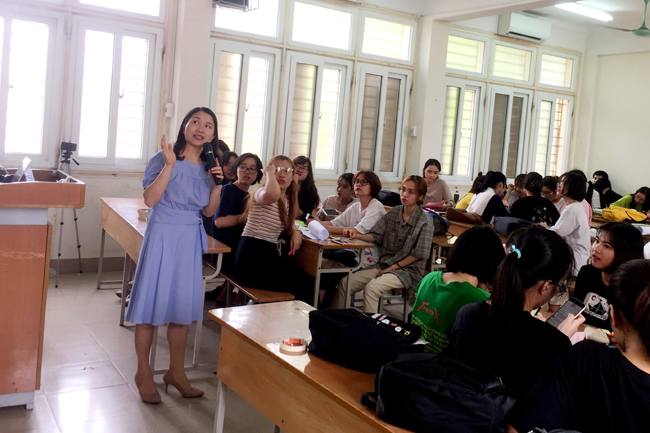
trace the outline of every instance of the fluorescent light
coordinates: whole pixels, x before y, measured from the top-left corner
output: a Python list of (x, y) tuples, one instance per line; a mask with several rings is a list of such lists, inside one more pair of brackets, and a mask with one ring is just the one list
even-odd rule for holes
[(556, 4), (555, 6), (562, 9), (578, 14), (606, 22), (612, 21), (613, 17), (604, 11), (600, 9), (576, 3), (564, 3), (562, 4)]

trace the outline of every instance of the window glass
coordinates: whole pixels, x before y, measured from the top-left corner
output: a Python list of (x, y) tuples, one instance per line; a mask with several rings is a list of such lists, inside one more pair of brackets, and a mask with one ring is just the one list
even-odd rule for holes
[[(253, 153), (259, 156), (262, 155), (263, 136), (266, 114), (265, 108), (266, 104), (269, 70), (269, 60), (265, 58), (251, 57), (249, 61), (248, 78), (248, 82), (246, 94), (246, 103), (244, 119), (244, 130), (242, 144), (240, 153)], [(232, 141), (233, 145), (236, 143)]]
[(374, 163), (380, 103), (382, 76), (371, 74), (366, 74), (365, 78), (363, 95), (361, 127), (358, 162), (357, 167), (358, 170), (374, 170)]
[(362, 53), (404, 60), (409, 60), (411, 33), (412, 27), (408, 25), (378, 19), (374, 18), (366, 17), (365, 22)]
[(541, 101), (539, 109), (539, 116), (536, 148), (535, 163), (534, 170), (541, 174), (546, 174), (546, 167), (549, 139), (552, 133), (551, 129), (552, 115), (552, 108), (553, 104), (552, 101)]
[(573, 60), (571, 59), (546, 54), (542, 54), (541, 70), (540, 75), (540, 83), (549, 85), (570, 88), (572, 83), (571, 84), (573, 65)]
[(443, 123), (443, 132), (441, 152), (440, 158), (441, 168), (440, 174), (449, 175), (453, 175), (452, 167), (454, 155), (454, 146), (456, 138), (456, 130), (458, 114), (460, 87), (448, 86), (447, 90)]
[(532, 51), (496, 44), (495, 47), (493, 73), (494, 76), (523, 81), (528, 81), (530, 78), (530, 72), (532, 56)]
[(508, 108), (509, 96), (502, 94), (495, 94), (494, 106), (492, 114), (492, 130), (490, 140), (490, 150), (488, 170), (493, 171), (502, 171), (502, 167), (503, 155), (505, 144), (506, 135), (507, 113)]
[(271, 37), (278, 37), (279, 0), (260, 0), (258, 9), (244, 12), (229, 8), (217, 7), (215, 17), (215, 27), (242, 32)]
[(237, 126), (241, 73), (243, 57), (241, 54), (227, 52), (223, 51), (220, 56), (217, 97), (215, 112), (218, 120), (218, 130), (219, 138), (234, 149)]
[(289, 158), (294, 158), (301, 155), (308, 156), (311, 142), (311, 137), (314, 105), (316, 84), (316, 77), (319, 69), (313, 65), (297, 63), (294, 83), (294, 92), (290, 143)]
[(570, 114), (568, 111), (569, 101), (565, 99), (557, 99), (553, 122), (553, 139), (551, 151), (550, 175), (559, 175), (563, 162), (565, 152), (567, 131), (567, 124)]
[(380, 171), (385, 172), (393, 171), (394, 165), (394, 154), (396, 143), (396, 138), (401, 79), (388, 77), (387, 81), (386, 98), (384, 113), (384, 120), (380, 158)]
[(42, 153), (45, 101), (48, 55), (49, 28), (47, 24), (35, 22), (16, 20), (12, 20), (9, 53), (9, 86), (7, 108), (5, 139), (5, 153), (38, 154)]
[(315, 168), (334, 169), (334, 158), (338, 124), (338, 114), (341, 73), (338, 69), (334, 69), (324, 68), (321, 88), (320, 107), (320, 113), (318, 125), (318, 138), (316, 151)]
[(485, 46), (485, 42), (461, 37), (453, 35), (449, 35), (448, 44), (446, 66), (447, 68), (467, 71), (479, 73), (483, 73), (483, 62)]
[(295, 2), (293, 24), (293, 30), (292, 39), (295, 41), (345, 50), (349, 50), (350, 46), (351, 26), (352, 14), (347, 12), (326, 8), (304, 3)]
[(470, 176), (470, 159), (471, 145), (474, 139), (476, 122), (475, 118), (478, 107), (477, 102), (477, 90), (466, 89), (464, 93), (464, 97), (462, 113), (461, 128), (461, 136), (458, 142), (458, 155), (456, 165), (456, 175)]
[[(450, 175), (469, 176), (470, 156), (471, 147), (475, 133), (475, 125), (477, 90), (468, 88), (463, 91), (460, 87), (448, 86), (443, 124), (443, 133), (441, 155), (441, 174)], [(460, 136), (457, 136), (457, 121), (461, 121)]]
[(159, 16), (160, 12), (160, 0), (85, 0), (78, 0), (83, 4), (98, 6), (124, 11), (154, 16)]

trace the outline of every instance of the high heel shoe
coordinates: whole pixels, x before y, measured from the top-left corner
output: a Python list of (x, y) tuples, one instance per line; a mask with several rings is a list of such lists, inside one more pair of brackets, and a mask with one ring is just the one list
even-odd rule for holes
[(157, 404), (161, 403), (161, 397), (157, 389), (153, 393), (147, 394), (143, 394), (140, 390), (139, 381), (138, 383), (137, 376), (135, 378), (135, 382), (136, 386), (138, 389), (141, 399), (144, 403), (153, 404)]
[(174, 380), (173, 376), (170, 370), (167, 370), (163, 377), (163, 381), (165, 384), (165, 392), (167, 393), (168, 386), (171, 385), (180, 393), (183, 398), (197, 398), (203, 396), (204, 392), (201, 390), (191, 387), (188, 389), (184, 389), (180, 387), (178, 383)]

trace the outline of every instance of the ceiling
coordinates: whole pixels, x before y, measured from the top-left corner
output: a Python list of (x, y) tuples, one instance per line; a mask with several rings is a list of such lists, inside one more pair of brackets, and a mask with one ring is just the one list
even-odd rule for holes
[(589, 0), (577, 2), (578, 3), (604, 10), (614, 17), (613, 21), (606, 23), (570, 12), (553, 6), (527, 11), (527, 12), (564, 22), (588, 27), (592, 27), (597, 25), (602, 26), (630, 29), (635, 29), (641, 26), (643, 19), (643, 13), (645, 4), (643, 0)]

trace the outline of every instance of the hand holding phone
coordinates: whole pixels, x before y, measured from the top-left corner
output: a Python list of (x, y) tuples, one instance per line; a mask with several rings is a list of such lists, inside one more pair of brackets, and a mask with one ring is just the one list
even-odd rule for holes
[(571, 298), (556, 311), (546, 322), (555, 327), (569, 337), (572, 337), (578, 329), (580, 325), (584, 323), (585, 319), (582, 314), (586, 307), (586, 305), (576, 298)]

